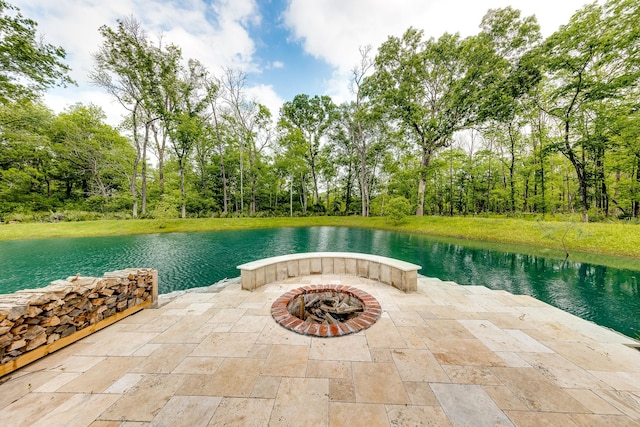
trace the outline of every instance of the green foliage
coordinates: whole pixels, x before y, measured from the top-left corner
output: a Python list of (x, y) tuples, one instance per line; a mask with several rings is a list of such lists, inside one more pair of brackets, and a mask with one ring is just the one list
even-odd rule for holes
[[(441, 216), (471, 215), (486, 218), (497, 215), (551, 221), (580, 213), (586, 219), (608, 222), (621, 218), (636, 223), (640, 217), (640, 53), (640, 3), (633, 0), (614, 0), (586, 5), (552, 36), (542, 41), (536, 21), (509, 7), (487, 11), (478, 35), (465, 38), (453, 33), (427, 39), (420, 29), (410, 28), (402, 35), (389, 37), (379, 48), (374, 62), (368, 55), (373, 49), (363, 48), (351, 82), (353, 100), (336, 106), (329, 97), (300, 94), (285, 103), (274, 127), (269, 109), (249, 99), (244, 73), (226, 69), (218, 78), (196, 60), (184, 61), (179, 47), (150, 41), (139, 22), (131, 17), (99, 30), (104, 40), (96, 53), (91, 79), (120, 102), (127, 115), (120, 132), (105, 124), (103, 112), (93, 105), (75, 105), (56, 115), (32, 99), (46, 87), (67, 81), (62, 49), (45, 44), (33, 45), (36, 25), (0, 0), (0, 54), (4, 46), (6, 66), (0, 76), (0, 216), (18, 221), (60, 221), (113, 216), (159, 218), (167, 231), (175, 217), (215, 217), (361, 215), (399, 216), (397, 227), (409, 226), (411, 212)], [(43, 60), (43, 69), (28, 68)]]
[(407, 216), (411, 214), (412, 208), (411, 204), (406, 198), (401, 196), (397, 196), (392, 198), (388, 200), (385, 209), (385, 214), (394, 225), (400, 224)]
[(161, 200), (157, 202), (151, 212), (151, 217), (157, 219), (165, 220), (168, 219), (174, 219), (179, 217), (179, 213), (178, 206), (180, 205), (180, 201), (165, 194), (162, 196)]
[(287, 135), (284, 140), (290, 143), (291, 149), (299, 152), (305, 160), (310, 171), (311, 183), (313, 187), (314, 203), (318, 202), (319, 197), (318, 180), (320, 157), (322, 153), (320, 148), (321, 140), (338, 117), (337, 108), (329, 96), (317, 96), (311, 97), (305, 94), (298, 94), (289, 102), (285, 102), (281, 110), (281, 117), (278, 125)]
[(37, 33), (37, 23), (23, 16), (17, 7), (13, 6), (4, 0), (0, 0), (0, 103), (6, 103), (26, 98), (33, 100), (46, 89), (55, 85), (64, 85), (74, 83), (68, 76), (69, 67), (61, 61), (67, 56), (64, 49), (41, 41)]

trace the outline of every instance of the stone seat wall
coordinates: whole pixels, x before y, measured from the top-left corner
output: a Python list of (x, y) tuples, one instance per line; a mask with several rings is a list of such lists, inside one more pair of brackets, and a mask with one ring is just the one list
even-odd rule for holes
[(266, 284), (294, 277), (317, 274), (342, 274), (358, 276), (376, 280), (395, 287), (405, 292), (412, 292), (417, 290), (417, 271), (421, 269), (421, 266), (395, 259), (375, 255), (346, 252), (315, 252), (311, 253), (300, 253), (267, 258), (240, 265), (237, 267), (241, 272), (242, 289), (253, 290)]

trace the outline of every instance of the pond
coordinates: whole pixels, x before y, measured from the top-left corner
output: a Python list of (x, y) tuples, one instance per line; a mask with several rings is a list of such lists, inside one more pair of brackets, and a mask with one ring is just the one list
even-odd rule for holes
[(130, 236), (0, 242), (0, 293), (9, 293), (21, 289), (45, 286), (50, 282), (80, 273), (85, 276), (101, 276), (104, 272), (130, 267), (152, 267), (158, 269), (160, 293), (210, 285), (223, 279), (239, 276), (237, 265), (262, 258), (298, 252), (335, 251), (368, 253), (400, 259), (423, 266), (420, 274), (466, 285), (482, 285), (494, 289), (503, 289), (515, 294), (527, 294), (581, 317), (616, 330), (632, 337), (640, 336), (640, 268), (636, 263), (627, 269), (544, 257), (496, 250), (494, 246), (462, 246), (461, 242), (432, 238), (428, 236), (366, 229), (337, 227), (312, 227), (192, 233), (153, 234)]

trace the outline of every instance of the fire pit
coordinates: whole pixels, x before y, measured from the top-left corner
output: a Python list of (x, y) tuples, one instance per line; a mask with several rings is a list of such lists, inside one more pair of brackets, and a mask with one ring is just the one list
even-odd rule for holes
[(374, 324), (380, 316), (382, 311), (380, 305), (374, 297), (367, 293), (354, 287), (339, 285), (312, 285), (295, 289), (284, 294), (275, 301), (272, 306), (272, 315), (276, 322), (287, 329), (300, 334), (322, 337), (335, 337), (358, 332), (367, 328)]

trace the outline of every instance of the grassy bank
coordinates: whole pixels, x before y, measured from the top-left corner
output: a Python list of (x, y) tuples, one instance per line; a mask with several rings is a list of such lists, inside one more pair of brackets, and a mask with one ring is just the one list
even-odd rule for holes
[(156, 233), (207, 231), (284, 227), (323, 226), (337, 226), (360, 227), (400, 231), (499, 244), (524, 245), (536, 253), (548, 251), (555, 256), (564, 256), (565, 248), (574, 260), (576, 252), (635, 258), (628, 262), (640, 262), (640, 225), (616, 223), (589, 223), (550, 221), (535, 221), (505, 218), (435, 217), (411, 217), (396, 225), (390, 224), (386, 218), (332, 217), (305, 217), (301, 218), (260, 218), (157, 220), (112, 220), (77, 222), (0, 224), (0, 240), (108, 236)]

